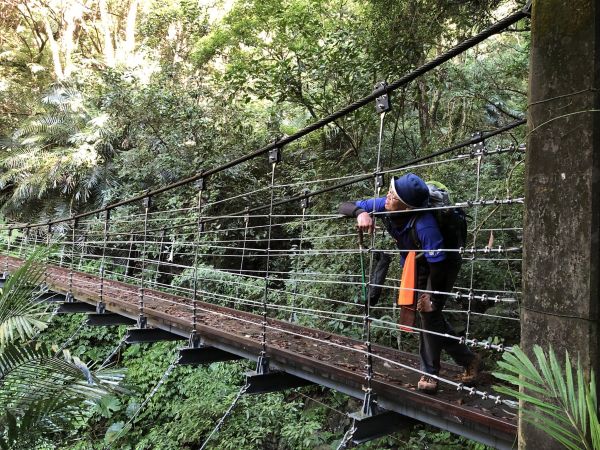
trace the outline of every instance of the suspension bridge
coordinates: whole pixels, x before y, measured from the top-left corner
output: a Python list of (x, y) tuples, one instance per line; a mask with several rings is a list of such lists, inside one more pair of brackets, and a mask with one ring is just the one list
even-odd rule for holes
[[(456, 381), (461, 368), (445, 362), (438, 378), (441, 388), (437, 396), (424, 395), (415, 389), (420, 374), (418, 356), (402, 348), (414, 348), (414, 333), (434, 333), (416, 327), (398, 328), (398, 312), (392, 299), (398, 294), (398, 272), (379, 285), (385, 294), (377, 306), (361, 295), (369, 283), (375, 252), (398, 255), (382, 232), (373, 233), (368, 248), (360, 247), (354, 224), (338, 215), (331, 193), (343, 191), (356, 198), (379, 197), (389, 175), (433, 170), (455, 180), (475, 180), (455, 193), (456, 201), (449, 207), (465, 209), (470, 214), (469, 247), (441, 251), (459, 252), (464, 260), (460, 278), (452, 292), (418, 291), (447, 295), (451, 304), (445, 313), (464, 328), (460, 336), (442, 335), (462, 342), (487, 355), (510, 351), (515, 337), (481, 335), (483, 324), (495, 321), (501, 330), (518, 330), (522, 289), (515, 277), (523, 259), (523, 186), (498, 189), (492, 198), (481, 197), (485, 185), (488, 193), (492, 182), (508, 178), (514, 168), (522, 165), (528, 149), (519, 139), (526, 120), (518, 120), (496, 129), (479, 132), (449, 147), (392, 167), (384, 167), (385, 120), (392, 92), (528, 16), (528, 7), (511, 15), (394, 82), (378, 84), (373, 93), (295, 133), (223, 165), (200, 171), (194, 176), (86, 213), (44, 223), (5, 226), (1, 259), (6, 277), (40, 246), (50, 247), (44, 279), (50, 290), (44, 297), (63, 313), (87, 313), (85, 326), (130, 326), (122, 345), (169, 340), (183, 342), (175, 364), (203, 364), (240, 359), (256, 361), (256, 370), (248, 373), (241, 395), (264, 393), (315, 384), (334, 389), (364, 401), (340, 447), (373, 439), (418, 421), (436, 426), (498, 448), (514, 448), (517, 440), (517, 410), (513, 401), (493, 393), (493, 377), (484, 377), (475, 388)], [(374, 108), (380, 137), (373, 149), (376, 165), (364, 173), (340, 174), (334, 178), (296, 180), (285, 167), (304, 169), (295, 142), (366, 106)], [(228, 176), (263, 167), (263, 184), (239, 192), (222, 188)], [(506, 279), (486, 284), (484, 275), (491, 267), (505, 271)], [(168, 200), (174, 195), (187, 199), (185, 207), (173, 208)], [(495, 167), (495, 181), (484, 168)], [(366, 262), (366, 273), (360, 274), (360, 261)]]

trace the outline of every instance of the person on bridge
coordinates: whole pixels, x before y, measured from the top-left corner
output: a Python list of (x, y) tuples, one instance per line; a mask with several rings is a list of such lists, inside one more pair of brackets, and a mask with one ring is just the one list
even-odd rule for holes
[[(385, 197), (341, 203), (339, 212), (347, 217), (356, 217), (359, 230), (372, 233), (374, 229), (373, 213), (408, 211), (401, 214), (379, 214), (387, 230), (400, 250), (417, 250), (422, 253), (417, 258), (417, 293), (424, 290), (428, 291), (449, 292), (452, 288), (461, 264), (460, 254), (441, 251), (444, 247), (443, 238), (434, 214), (428, 211), (409, 212), (413, 209), (426, 208), (429, 202), (429, 188), (421, 178), (411, 172), (400, 177), (392, 177), (389, 191)], [(420, 345), (421, 371), (431, 375), (439, 375), (441, 352), (444, 348), (456, 362), (465, 368), (460, 380), (467, 385), (475, 382), (478, 376), (481, 359), (464, 344), (455, 339), (448, 338), (421, 331), (420, 336)], [(445, 295), (434, 295), (422, 292), (418, 297), (417, 306), (422, 329), (438, 333), (456, 335), (442, 313), (446, 299)], [(427, 393), (436, 393), (438, 386), (437, 378), (423, 375), (418, 383), (418, 389)], [(419, 243), (415, 242), (411, 228), (415, 230)], [(401, 257), (403, 265), (405, 257), (404, 252)]]

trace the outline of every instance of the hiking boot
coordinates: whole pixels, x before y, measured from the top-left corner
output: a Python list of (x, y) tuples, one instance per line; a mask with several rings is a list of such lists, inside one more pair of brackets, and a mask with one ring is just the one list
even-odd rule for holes
[(417, 386), (418, 390), (430, 394), (435, 394), (438, 389), (438, 380), (432, 377), (423, 375), (420, 379)]
[(465, 367), (465, 371), (460, 375), (460, 381), (465, 384), (471, 384), (477, 381), (480, 373), (482, 360), (480, 355), (476, 354), (475, 355), (471, 362)]

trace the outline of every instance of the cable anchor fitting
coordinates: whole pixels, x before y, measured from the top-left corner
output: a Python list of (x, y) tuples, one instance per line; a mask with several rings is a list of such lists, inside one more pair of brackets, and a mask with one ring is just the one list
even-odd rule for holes
[(201, 336), (199, 335), (198, 334), (196, 330), (193, 330), (190, 335), (188, 345), (189, 348), (197, 348), (201, 347), (202, 342), (201, 341)]
[(365, 416), (368, 417), (376, 415), (379, 413), (379, 407), (377, 401), (377, 394), (371, 391), (371, 389), (367, 389), (364, 396), (363, 400), (363, 404), (361, 409), (361, 413)]
[(257, 364), (256, 373), (260, 375), (267, 374), (271, 371), (270, 370), (269, 363), (270, 359), (269, 357), (264, 355), (260, 355), (258, 359)]
[[(375, 99), (375, 109), (378, 114), (381, 114), (391, 110), (391, 105), (389, 95), (386, 91), (384, 93)], [(386, 81), (381, 81), (376, 84), (374, 88), (374, 93), (381, 91), (385, 91), (388, 85)]]
[(472, 134), (472, 140), (480, 140), (471, 145), (472, 149), (471, 153), (471, 157), (480, 157), (486, 153), (486, 146), (483, 132), (480, 131)]
[(205, 188), (205, 178), (203, 177), (201, 178), (199, 178), (195, 183), (195, 188), (200, 191), (203, 191)]
[(305, 210), (309, 208), (311, 205), (310, 197), (309, 196), (310, 192), (308, 189), (304, 189), (303, 192), (303, 197), (300, 201), (300, 203), (301, 209)]
[(281, 162), (282, 160), (282, 152), (280, 147), (277, 147), (270, 150), (269, 151), (268, 156), (269, 164), (277, 164)]

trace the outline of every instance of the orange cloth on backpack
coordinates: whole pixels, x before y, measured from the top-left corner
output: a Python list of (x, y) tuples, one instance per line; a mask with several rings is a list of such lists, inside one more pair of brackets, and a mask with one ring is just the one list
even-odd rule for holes
[(410, 251), (405, 260), (401, 279), (400, 290), (398, 297), (397, 304), (400, 306), (413, 306), (416, 281), (416, 251)]

